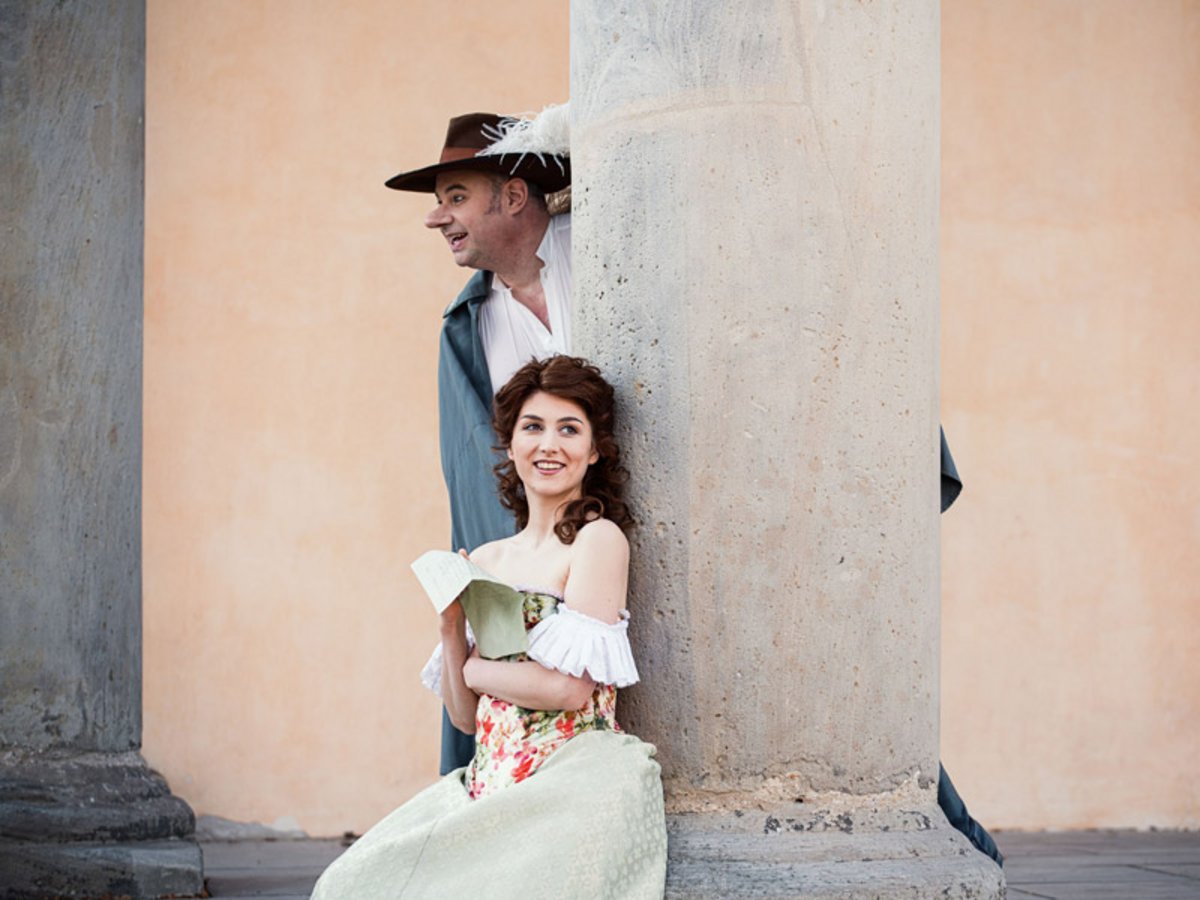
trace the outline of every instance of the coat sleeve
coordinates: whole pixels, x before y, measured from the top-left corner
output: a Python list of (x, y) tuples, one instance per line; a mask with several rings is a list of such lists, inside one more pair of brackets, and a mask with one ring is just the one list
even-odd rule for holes
[(945, 512), (956, 500), (962, 489), (962, 483), (960, 479), (943, 430), (940, 428), (941, 482), (941, 512)]

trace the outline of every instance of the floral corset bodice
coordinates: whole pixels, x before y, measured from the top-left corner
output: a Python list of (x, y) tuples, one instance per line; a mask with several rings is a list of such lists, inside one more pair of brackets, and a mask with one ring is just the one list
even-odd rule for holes
[[(465, 782), (471, 797), (477, 799), (508, 785), (518, 783), (531, 775), (558, 749), (575, 735), (592, 730), (620, 731), (615, 715), (617, 688), (612, 684), (598, 684), (581, 709), (569, 711), (531, 710), (486, 694), (480, 696), (476, 713), (475, 754), (465, 774)], [(542, 622), (571, 611), (558, 609), (561, 599), (547, 592), (518, 589), (524, 596), (523, 612), (527, 634)], [(522, 661), (531, 658), (526, 652), (505, 658), (509, 661)]]

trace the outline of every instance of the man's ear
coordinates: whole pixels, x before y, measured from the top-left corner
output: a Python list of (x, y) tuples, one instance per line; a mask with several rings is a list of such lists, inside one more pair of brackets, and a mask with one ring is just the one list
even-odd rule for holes
[(529, 203), (529, 195), (528, 186), (522, 178), (511, 178), (503, 185), (502, 194), (507, 210), (514, 214), (519, 212)]

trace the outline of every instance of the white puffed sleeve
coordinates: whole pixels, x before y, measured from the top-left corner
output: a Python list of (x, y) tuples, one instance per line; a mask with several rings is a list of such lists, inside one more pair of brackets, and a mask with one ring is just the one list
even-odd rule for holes
[[(443, 657), (443, 643), (439, 642), (425, 665), (420, 672), (421, 683), (440, 697), (442, 696), (441, 680)], [(469, 652), (475, 645), (475, 639), (469, 621), (466, 625), (466, 636)]]
[(623, 609), (620, 621), (610, 624), (571, 609), (560, 602), (556, 613), (540, 621), (528, 634), (528, 657), (549, 668), (577, 677), (585, 674), (598, 684), (625, 687), (636, 683), (639, 679), (627, 633), (629, 614)]

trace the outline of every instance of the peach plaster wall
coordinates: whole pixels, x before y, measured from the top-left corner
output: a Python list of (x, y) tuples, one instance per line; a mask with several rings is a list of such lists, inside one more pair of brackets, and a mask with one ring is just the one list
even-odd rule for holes
[(148, 19), (144, 475), (145, 755), (200, 814), (302, 827), (314, 835), (363, 830), (436, 776), (439, 704), (417, 681), (417, 672), (436, 642), (436, 624), (407, 566), (423, 550), (448, 543), (449, 531), (438, 453), (435, 371), (440, 314), (465, 282), (440, 238), (421, 226), (428, 198), (386, 190), (383, 181), (404, 167), (435, 161), (449, 116), (478, 109), (520, 112), (568, 99), (568, 24), (566, 3), (504, 0), (458, 5), (452, 18), (440, 2), (284, 0), (150, 0)]
[[(150, 0), (148, 11), (144, 524), (145, 756), (200, 813), (302, 828), (316, 835), (362, 830), (435, 777), (439, 707), (415, 677), (437, 635), (406, 563), (449, 535), (437, 450), (435, 367), (439, 314), (464, 281), (439, 240), (420, 226), (426, 199), (384, 190), (381, 180), (434, 151), (449, 115), (473, 109), (526, 110), (567, 98), (567, 2), (508, 0), (446, 8), (433, 2), (281, 0)], [(943, 2), (943, 416), (967, 489), (943, 522), (943, 757), (975, 815), (1003, 827), (1199, 826), (1200, 718), (1197, 435), (1200, 240), (1200, 3), (1141, 0)]]
[(943, 759), (973, 811), (987, 824), (1038, 828), (1200, 826), (1200, 483), (1196, 475), (1200, 429), (1200, 98), (1200, 3), (1165, 0), (1008, 0), (943, 3), (943, 155), (942, 282), (944, 423), (967, 487), (943, 520)]

